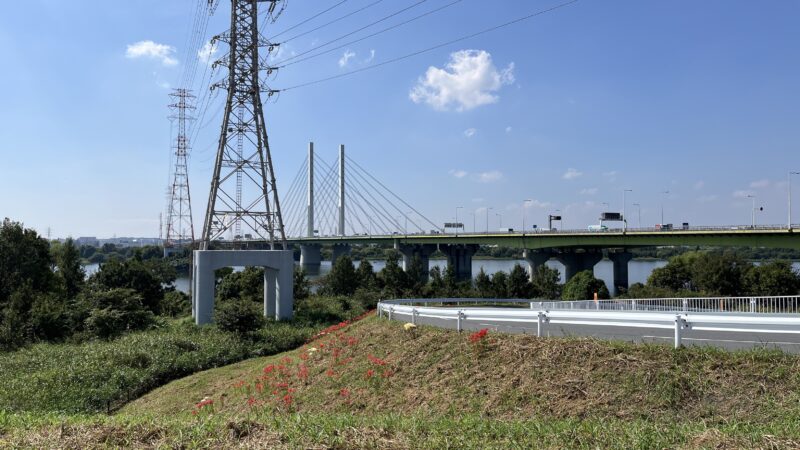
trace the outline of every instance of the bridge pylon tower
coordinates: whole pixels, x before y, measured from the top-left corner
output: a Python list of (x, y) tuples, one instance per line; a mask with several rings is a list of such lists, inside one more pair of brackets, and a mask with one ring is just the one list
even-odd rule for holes
[[(211, 89), (220, 88), (228, 90), (204, 223), (201, 249), (208, 249), (209, 243), (219, 239), (225, 240), (227, 232), (236, 247), (243, 247), (245, 241), (267, 241), (274, 250), (277, 239), (283, 245), (286, 240), (262, 104), (262, 92), (270, 96), (276, 92), (260, 82), (260, 71), (271, 72), (275, 70), (259, 57), (259, 50), (265, 46), (268, 54), (279, 46), (268, 41), (258, 31), (259, 4), (267, 3), (268, 13), (274, 21), (283, 9), (276, 11), (277, 5), (286, 0), (231, 0), (231, 30), (215, 37), (212, 42), (221, 41), (229, 45), (229, 53), (213, 64), (228, 67), (228, 78), (213, 85)], [(209, 0), (211, 6), (217, 1)]]
[(188, 156), (190, 145), (187, 135), (187, 122), (193, 119), (188, 113), (195, 109), (193, 103), (195, 96), (188, 89), (174, 89), (170, 96), (172, 102), (169, 106), (173, 113), (169, 118), (177, 121), (177, 135), (174, 148), (175, 152), (175, 159), (172, 184), (168, 189), (168, 201), (166, 231), (164, 246), (166, 255), (171, 248), (180, 247), (193, 244), (195, 238), (192, 217), (190, 192), (188, 174)]

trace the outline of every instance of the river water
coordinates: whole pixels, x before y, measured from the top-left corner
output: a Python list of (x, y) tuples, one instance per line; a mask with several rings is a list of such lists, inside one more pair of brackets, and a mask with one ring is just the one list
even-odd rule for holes
[[(644, 283), (655, 268), (663, 267), (667, 264), (667, 260), (632, 260), (629, 264), (629, 284)], [(517, 263), (527, 268), (525, 260), (520, 259), (486, 260), (474, 259), (472, 268), (473, 278), (478, 274), (481, 268), (490, 275), (500, 271), (509, 272)], [(608, 260), (602, 260), (594, 268), (594, 273), (596, 277), (603, 280), (610, 289), (613, 285), (613, 263)], [(175, 283), (176, 289), (186, 293), (190, 293), (191, 282), (189, 277), (179, 277)], [(322, 261), (319, 274), (308, 276), (313, 280), (325, 275), (331, 270), (331, 261)], [(564, 266), (556, 260), (549, 260), (546, 265), (559, 271), (561, 275), (561, 282), (564, 283)], [(438, 267), (444, 271), (448, 262), (444, 259), (432, 259), (429, 267)], [(370, 260), (376, 273), (385, 266), (385, 260)], [(84, 267), (88, 276), (98, 270), (98, 264), (91, 264)], [(794, 269), (800, 272), (800, 262), (793, 262)]]

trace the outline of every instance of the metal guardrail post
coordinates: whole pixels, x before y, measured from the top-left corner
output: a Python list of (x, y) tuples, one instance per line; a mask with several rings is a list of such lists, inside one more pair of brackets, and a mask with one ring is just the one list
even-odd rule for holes
[(537, 337), (542, 337), (544, 325), (546, 321), (546, 316), (544, 312), (540, 311), (538, 312), (537, 329)]
[(416, 308), (413, 308), (412, 311), (412, 324), (416, 325), (416, 317), (418, 313), (418, 312)]
[(637, 304), (636, 300), (632, 300), (631, 304), (632, 306), (632, 310), (637, 310)]
[(392, 320), (392, 316), (394, 309), (394, 307), (390, 307), (388, 313), (388, 320), (390, 321)]
[(459, 310), (457, 314), (457, 331), (460, 332), (462, 331), (462, 323), (463, 311), (461, 310)]
[(675, 316), (674, 340), (674, 348), (677, 349), (682, 346), (682, 340), (683, 326), (685, 322), (679, 313), (678, 315)]
[(683, 311), (684, 313), (688, 312), (688, 299), (682, 299), (682, 305)]
[(755, 298), (750, 298), (750, 302), (749, 300), (750, 306), (750, 312), (753, 313), (756, 311), (756, 302)]

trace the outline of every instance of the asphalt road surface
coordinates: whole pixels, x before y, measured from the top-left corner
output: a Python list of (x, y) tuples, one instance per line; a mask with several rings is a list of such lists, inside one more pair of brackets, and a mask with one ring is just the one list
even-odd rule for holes
[[(789, 353), (800, 353), (800, 334), (705, 331), (683, 330), (682, 341), (684, 346), (696, 345), (717, 347), (729, 350), (760, 348), (777, 348)], [(580, 325), (546, 324), (543, 335), (549, 337), (580, 336), (640, 343), (661, 343), (671, 347), (674, 342), (674, 332), (670, 329), (598, 326), (592, 325)], [(520, 333), (536, 335), (536, 324), (524, 322), (503, 322), (502, 324), (486, 322), (464, 320), (461, 327), (466, 330), (476, 330), (487, 328), (494, 331), (510, 333)], [(417, 323), (445, 328), (456, 329), (456, 321), (436, 318), (417, 317)], [(392, 319), (411, 322), (411, 315), (395, 311)]]

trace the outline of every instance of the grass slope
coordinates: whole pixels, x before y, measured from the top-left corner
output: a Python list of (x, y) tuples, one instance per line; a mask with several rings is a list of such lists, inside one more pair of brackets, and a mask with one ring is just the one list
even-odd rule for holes
[(491, 334), (474, 344), (466, 333), (422, 327), (414, 334), (404, 332), (402, 324), (371, 318), (332, 332), (302, 348), (272, 357), (253, 359), (199, 373), (168, 384), (127, 405), (115, 416), (64, 417), (0, 415), (0, 445), (27, 447), (181, 446), (189, 448), (243, 446), (257, 448), (774, 448), (800, 448), (800, 358), (773, 351), (724, 352), (706, 348), (673, 350), (664, 346), (622, 344), (583, 339), (538, 339), (531, 336)]

